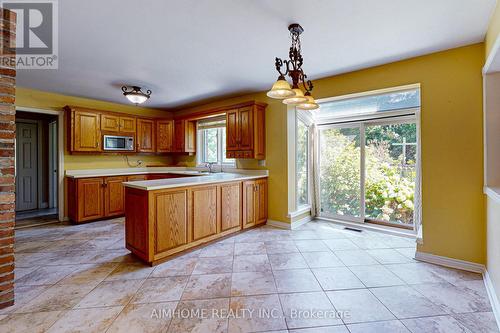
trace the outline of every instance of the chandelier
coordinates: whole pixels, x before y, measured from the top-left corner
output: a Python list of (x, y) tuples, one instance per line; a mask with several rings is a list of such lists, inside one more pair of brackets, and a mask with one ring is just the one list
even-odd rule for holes
[[(274, 63), (279, 74), (278, 80), (273, 85), (270, 91), (267, 92), (267, 96), (276, 99), (282, 99), (284, 104), (296, 106), (297, 109), (308, 110), (313, 110), (319, 108), (319, 106), (311, 95), (313, 85), (311, 81), (307, 80), (307, 76), (302, 69), (303, 59), (301, 52), (300, 34), (305, 30), (298, 24), (294, 23), (288, 27), (292, 40), (292, 44), (289, 50), (289, 59), (283, 60), (277, 57)], [(291, 87), (285, 77), (290, 76), (292, 83)], [(281, 70), (283, 66), (284, 71)]]

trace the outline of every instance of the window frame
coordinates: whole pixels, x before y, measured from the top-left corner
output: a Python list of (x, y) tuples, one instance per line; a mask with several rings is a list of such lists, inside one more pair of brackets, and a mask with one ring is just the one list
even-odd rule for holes
[(196, 158), (198, 167), (204, 167), (206, 163), (210, 163), (205, 161), (206, 157), (206, 130), (211, 129), (217, 129), (217, 162), (209, 162), (219, 166), (229, 168), (236, 168), (236, 161), (230, 163), (224, 162), (223, 145), (223, 140), (222, 139), (223, 135), (222, 130), (227, 128), (224, 126), (219, 127), (215, 127), (202, 129), (197, 128), (197, 146), (196, 148), (198, 153)]
[[(300, 110), (296, 110), (295, 133), (295, 178), (295, 201), (296, 211), (301, 211), (306, 210), (311, 208), (312, 198), (313, 193), (312, 188), (312, 157), (311, 153), (312, 143), (312, 137), (313, 133), (312, 128), (313, 123), (309, 116)], [(300, 203), (299, 200), (298, 182), (299, 178), (298, 172), (298, 130), (299, 122), (303, 124), (307, 129), (306, 152), (306, 163), (307, 185), (306, 183), (307, 191), (307, 203)]]

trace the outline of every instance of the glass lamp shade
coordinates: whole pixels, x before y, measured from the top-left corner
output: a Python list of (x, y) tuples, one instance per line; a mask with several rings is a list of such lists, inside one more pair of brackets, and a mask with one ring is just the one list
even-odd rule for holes
[(131, 92), (125, 95), (127, 99), (131, 102), (135, 104), (140, 104), (145, 102), (149, 97), (143, 94), (134, 92)]
[(285, 79), (280, 77), (273, 85), (270, 91), (267, 92), (267, 96), (276, 99), (282, 99), (294, 96), (295, 92), (291, 89), (290, 85)]
[(319, 106), (311, 95), (306, 95), (307, 101), (301, 103), (296, 106), (298, 108), (296, 109), (307, 110), (314, 110), (319, 108)]
[(294, 88), (293, 91), (295, 92), (295, 96), (288, 98), (284, 99), (283, 102), (284, 104), (291, 105), (295, 105), (303, 103), (307, 101), (307, 98), (304, 94), (301, 89), (297, 88)]

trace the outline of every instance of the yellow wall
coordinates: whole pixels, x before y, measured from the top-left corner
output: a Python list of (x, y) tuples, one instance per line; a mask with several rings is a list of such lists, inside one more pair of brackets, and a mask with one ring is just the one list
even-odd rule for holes
[(497, 2), (497, 5), (493, 14), (490, 20), (488, 31), (487, 30), (485, 41), (485, 50), (486, 58), (488, 57), (496, 40), (498, 35), (500, 32), (500, 7)]
[[(16, 90), (16, 107), (25, 107), (54, 110), (61, 111), (65, 105), (73, 105), (101, 110), (121, 112), (142, 116), (172, 117), (171, 113), (166, 111), (113, 103), (71, 96), (64, 95), (17, 87)], [(66, 170), (108, 168), (124, 168), (128, 167), (122, 156), (106, 155), (70, 155), (67, 150), (66, 136), (66, 124), (64, 124), (65, 132), (65, 161), (64, 165)], [(133, 155), (128, 157), (131, 165), (139, 159), (145, 162), (145, 164), (163, 164), (171, 162), (171, 158), (166, 156), (144, 155)]]
[[(482, 104), (482, 80), (481, 71), (484, 61), (484, 43), (455, 49), (314, 81), (314, 95), (317, 99), (416, 83), (421, 83), (422, 108), (421, 123), (422, 145), (422, 196), (424, 232), (424, 243), (418, 250), (428, 253), (480, 263), (485, 263), (485, 225), (484, 198), (482, 193), (483, 177)], [(269, 207), (270, 219), (287, 222), (287, 185), (287, 173), (286, 150), (286, 107), (278, 101), (268, 99), (263, 92), (221, 101), (198, 107), (194, 109), (230, 104), (255, 99), (269, 104), (266, 113), (266, 131), (267, 167), (270, 173), (269, 194)]]

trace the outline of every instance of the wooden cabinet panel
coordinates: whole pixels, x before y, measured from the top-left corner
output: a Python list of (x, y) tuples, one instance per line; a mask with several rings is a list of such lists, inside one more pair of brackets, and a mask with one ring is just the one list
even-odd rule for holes
[(183, 152), (194, 153), (196, 150), (196, 121), (180, 120), (175, 120), (174, 125), (174, 152)]
[(188, 239), (187, 230), (187, 207), (188, 205), (187, 190), (176, 190), (174, 191), (163, 192), (154, 195), (155, 207), (155, 214), (156, 218), (155, 225), (155, 253), (159, 253), (187, 243)]
[(256, 207), (255, 218), (257, 224), (265, 223), (267, 220), (267, 212), (268, 208), (267, 203), (267, 179), (259, 179), (255, 181), (256, 183), (256, 197), (255, 201)]
[(126, 247), (131, 250), (134, 254), (147, 261), (152, 257), (152, 246), (149, 245), (151, 237), (150, 226), (148, 219), (149, 218), (148, 201), (148, 193), (137, 189), (130, 188), (126, 188), (126, 214), (125, 233)]
[(254, 114), (255, 120), (254, 131), (254, 152), (253, 156), (249, 156), (248, 158), (265, 159), (265, 138), (266, 140), (265, 131), (265, 108), (260, 106), (255, 108)]
[(191, 208), (190, 213), (190, 220), (192, 227), (192, 240), (198, 240), (217, 233), (218, 212), (217, 185), (212, 186), (202, 187), (196, 187), (190, 190), (190, 204)]
[(265, 105), (255, 103), (248, 106), (243, 106), (237, 109), (227, 111), (226, 116), (226, 158), (232, 158), (251, 159), (249, 158), (261, 159), (265, 159)]
[(251, 150), (253, 147), (253, 112), (252, 107), (247, 107), (239, 109), (239, 141), (238, 139), (239, 146), (239, 150)]
[(255, 181), (244, 181), (243, 184), (243, 228), (247, 228), (255, 225)]
[(185, 150), (183, 151), (193, 153), (196, 151), (196, 122), (194, 121), (186, 121), (185, 126)]
[(72, 124), (73, 142), (72, 151), (85, 152), (93, 152), (100, 151), (100, 144), (101, 140), (100, 129), (100, 114), (82, 111), (73, 111), (72, 114), (73, 120)]
[(125, 195), (123, 183), (125, 181), (125, 177), (104, 177), (104, 213), (106, 217), (116, 216), (124, 214), (124, 205)]
[[(234, 110), (227, 111), (226, 118), (226, 150), (229, 151), (234, 150), (238, 150), (239, 128), (238, 113), (238, 109)], [(228, 155), (228, 159), (229, 158), (235, 157)]]
[(136, 118), (132, 117), (124, 117), (120, 116), (119, 119), (119, 124), (120, 132), (125, 133), (136, 133)]
[(175, 120), (174, 125), (174, 137), (175, 135), (174, 143), (174, 151), (177, 152), (183, 152), (184, 150), (184, 144), (185, 139), (184, 128), (184, 120)]
[(137, 121), (137, 152), (155, 152), (155, 127), (154, 120), (147, 119), (143, 119), (139, 118)]
[(241, 182), (225, 184), (221, 184), (221, 230), (223, 231), (231, 229), (236, 227), (240, 227), (242, 219), (241, 199), (242, 195)]
[(172, 152), (174, 149), (173, 145), (174, 133), (174, 129), (173, 120), (156, 120), (157, 134), (157, 152)]
[(102, 114), (101, 117), (101, 129), (102, 131), (113, 132), (119, 132), (120, 128), (120, 120), (119, 116), (113, 115)]
[(83, 179), (78, 179), (77, 184), (77, 191), (78, 221), (84, 221), (101, 218), (104, 216), (103, 203), (103, 178), (87, 178)]
[(145, 175), (135, 175), (127, 176), (127, 181), (138, 181), (147, 180), (147, 175), (143, 174)]
[(267, 179), (259, 179), (254, 181), (247, 181), (243, 182), (243, 228), (247, 228), (259, 224), (267, 222)]

